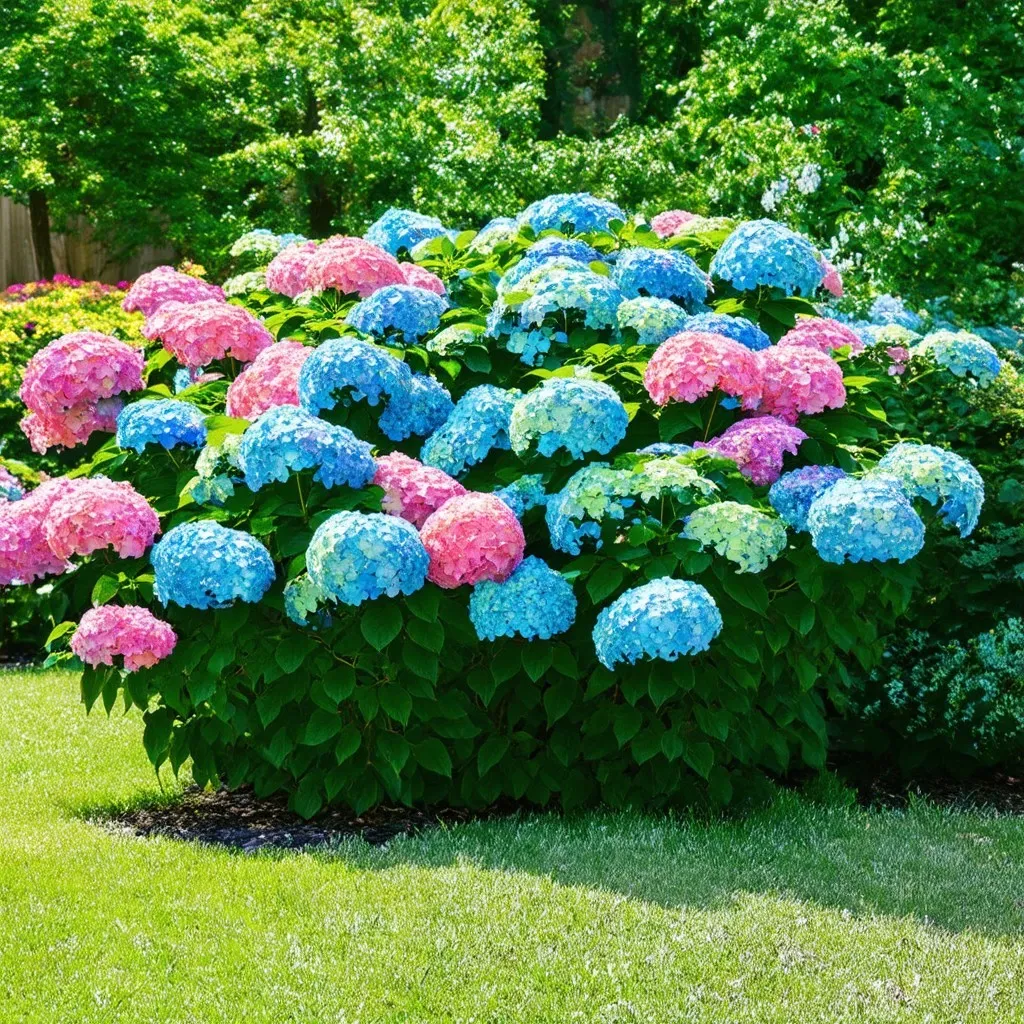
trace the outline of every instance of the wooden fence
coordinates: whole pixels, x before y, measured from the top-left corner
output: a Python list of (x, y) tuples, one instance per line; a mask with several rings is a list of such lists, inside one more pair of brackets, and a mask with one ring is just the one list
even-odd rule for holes
[[(88, 224), (83, 220), (73, 234), (52, 234), (52, 246), (56, 272), (88, 280), (97, 280), (109, 283), (133, 279), (143, 272), (161, 264), (175, 262), (175, 252), (167, 247), (146, 246), (137, 251), (125, 262), (115, 262), (107, 254), (102, 246), (91, 239)], [(29, 211), (27, 206), (17, 204), (7, 197), (0, 196), (0, 288), (16, 283), (35, 280), (39, 277), (31, 237)]]

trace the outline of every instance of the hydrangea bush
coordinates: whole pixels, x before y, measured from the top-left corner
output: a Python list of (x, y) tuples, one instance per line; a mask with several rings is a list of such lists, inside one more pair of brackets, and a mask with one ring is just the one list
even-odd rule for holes
[[(967, 532), (982, 508), (981, 480), (957, 453), (898, 439), (885, 410), (903, 385), (886, 354), (816, 317), (826, 273), (812, 242), (771, 221), (715, 226), (696, 235), (682, 210), (648, 225), (601, 197), (554, 195), (476, 236), (406, 210), (388, 211), (362, 239), (291, 240), (275, 248), (261, 288), (226, 300), (163, 276), (136, 297), (147, 309), (145, 365), (103, 341), (88, 344), (87, 374), (66, 360), (67, 342), (40, 353), (49, 417), (78, 439), (86, 458), (72, 473), (0, 502), (0, 582), (14, 586), (50, 580), (79, 614), (52, 630), (50, 661), (81, 664), (84, 703), (138, 705), (146, 721), (144, 744), (154, 764), (189, 765), (199, 784), (252, 784), (260, 795), (283, 791), (306, 816), (335, 801), (360, 811), (380, 801), (487, 805), (502, 797), (537, 804), (729, 802), (738, 788), (825, 759), (825, 702), (842, 699), (853, 666), (871, 667), (883, 651), (879, 625), (899, 620), (922, 574), (915, 556), (930, 535)], [(114, 401), (113, 419), (81, 427), (74, 411)], [(239, 255), (270, 256), (272, 242), (263, 234), (239, 242)]]

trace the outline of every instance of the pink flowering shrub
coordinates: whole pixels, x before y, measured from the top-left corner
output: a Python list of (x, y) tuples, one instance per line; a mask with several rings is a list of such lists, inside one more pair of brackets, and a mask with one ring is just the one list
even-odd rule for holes
[(814, 348), (826, 354), (843, 347), (849, 348), (850, 354), (855, 355), (863, 351), (865, 346), (861, 338), (851, 329), (841, 322), (826, 318), (806, 317), (798, 320), (795, 326), (783, 336), (777, 344), (781, 347), (800, 346)]
[(522, 561), (525, 548), (525, 539), (522, 527), (509, 506), (492, 494), (470, 492), (449, 499), (427, 518), (420, 532), (421, 540), (430, 557), (427, 579), (443, 588), (451, 589), (464, 584), (473, 585), (483, 580), (504, 581)]
[(377, 471), (371, 483), (384, 489), (385, 493), (381, 507), (384, 512), (402, 517), (418, 528), (422, 527), (429, 516), (450, 498), (467, 493), (465, 487), (442, 470), (422, 463), (400, 452), (396, 451), (377, 459)]
[(67, 559), (54, 554), (45, 534), (44, 524), (53, 505), (73, 492), (83, 484), (83, 480), (60, 477), (41, 484), (19, 501), (4, 503), (0, 508), (0, 585), (25, 584), (48, 575), (62, 573), (67, 567)]
[(72, 448), (87, 441), (94, 432), (114, 433), (117, 416), (123, 406), (121, 398), (99, 400), (96, 404), (85, 403), (71, 407), (57, 414), (47, 414), (29, 413), (19, 424), (34, 451), (42, 455), (52, 447)]
[(761, 394), (761, 372), (756, 354), (738, 342), (719, 334), (684, 331), (669, 338), (659, 346), (649, 361), (644, 378), (645, 388), (656, 404), (664, 406), (668, 401), (695, 402), (716, 390), (740, 400), (744, 409), (757, 409)]
[(386, 285), (406, 283), (400, 264), (393, 256), (377, 246), (358, 238), (336, 237), (322, 243), (310, 259), (308, 270), (308, 285), (316, 293), (332, 288), (346, 294), (357, 294), (363, 299)]
[(675, 209), (659, 213), (651, 219), (650, 224), (653, 231), (661, 238), (668, 238), (678, 233), (694, 220), (698, 219), (698, 215), (684, 210)]
[(123, 669), (128, 672), (151, 667), (171, 654), (178, 638), (170, 625), (157, 618), (147, 609), (135, 606), (106, 605), (85, 611), (71, 640), (71, 651), (92, 668), (101, 665), (114, 666), (114, 656), (123, 656)]
[(299, 406), (298, 379), (301, 368), (313, 349), (297, 342), (282, 341), (265, 348), (232, 382), (227, 391), (226, 411), (229, 416), (253, 420), (272, 407), (283, 405)]
[(288, 246), (272, 259), (265, 272), (266, 286), (270, 291), (294, 298), (309, 288), (308, 276), (312, 255), (318, 246), (313, 242), (309, 241)]
[(721, 456), (735, 462), (739, 471), (756, 485), (769, 485), (775, 482), (781, 473), (785, 454), (795, 454), (807, 435), (798, 428), (772, 416), (760, 416), (734, 423), (718, 437), (706, 442), (696, 442), (694, 447), (708, 449)]
[(150, 339), (158, 338), (183, 366), (196, 368), (227, 357), (243, 362), (250, 362), (262, 351), (273, 343), (273, 337), (260, 320), (241, 306), (209, 300), (187, 304), (179, 302), (167, 303), (148, 319), (142, 329), (143, 335)]
[(224, 294), (221, 288), (189, 275), (181, 273), (169, 266), (161, 266), (142, 275), (133, 283), (123, 301), (122, 308), (126, 311), (141, 311), (147, 318), (169, 301), (192, 303), (203, 301), (213, 301), (224, 302)]
[(800, 414), (817, 414), (828, 408), (841, 408), (846, 402), (846, 393), (839, 365), (829, 356), (813, 348), (794, 345), (787, 347), (776, 346), (758, 353), (762, 372), (762, 393), (759, 411), (775, 416), (789, 423), (795, 423)]
[(823, 257), (820, 261), (824, 271), (823, 287), (834, 296), (838, 298), (842, 297), (844, 293), (844, 289), (842, 280), (838, 270), (828, 259)]
[(400, 268), (406, 284), (427, 290), (441, 296), (446, 296), (447, 292), (444, 284), (438, 276), (425, 268), (413, 263), (401, 263)]

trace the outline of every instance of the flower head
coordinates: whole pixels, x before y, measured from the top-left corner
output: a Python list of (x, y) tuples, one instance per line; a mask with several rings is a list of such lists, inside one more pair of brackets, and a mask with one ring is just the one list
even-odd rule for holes
[(685, 210), (674, 209), (662, 212), (651, 218), (650, 225), (652, 230), (661, 238), (668, 238), (681, 233), (693, 222), (699, 219), (697, 215)]
[(938, 365), (946, 368), (957, 377), (973, 377), (980, 388), (988, 387), (1000, 373), (1002, 363), (995, 348), (977, 335), (964, 331), (939, 330), (929, 334), (912, 349), (912, 355), (927, 357)]
[(319, 526), (313, 535), (306, 553), (307, 570), (311, 579), (325, 595), (343, 604), (354, 605), (385, 595), (389, 597), (416, 592), (424, 585), (428, 566), (428, 555), (415, 528), (402, 518), (383, 514), (342, 511), (332, 516)]
[(824, 275), (822, 285), (829, 293), (838, 298), (842, 297), (844, 293), (844, 288), (841, 276), (837, 268), (826, 258), (823, 256), (820, 262)]
[(443, 426), (455, 407), (447, 389), (431, 376), (423, 374), (413, 374), (405, 391), (397, 393), (390, 398), (378, 422), (379, 429), (392, 441), (400, 442), (413, 435), (420, 436), (429, 435)]
[(620, 330), (631, 329), (636, 332), (638, 343), (642, 345), (659, 345), (669, 337), (683, 330), (689, 318), (685, 309), (668, 299), (649, 297), (640, 297), (622, 300), (616, 312), (617, 325)]
[(528, 640), (536, 638), (546, 639), (570, 629), (575, 619), (577, 602), (571, 586), (562, 575), (534, 555), (524, 559), (504, 582), (485, 580), (475, 586), (470, 597), (469, 615), (480, 640), (493, 640), (501, 636), (519, 635)]
[(555, 267), (550, 268), (520, 307), (519, 319), (521, 326), (526, 327), (543, 324), (548, 316), (572, 311), (581, 315), (585, 326), (597, 329), (615, 326), (617, 310), (623, 296), (611, 278), (589, 270), (585, 273)]
[(265, 265), (282, 249), (282, 240), (270, 230), (257, 228), (249, 231), (240, 236), (232, 245), (229, 251), (230, 256), (236, 259), (243, 257), (248, 257), (250, 264)]
[(519, 454), (526, 454), (535, 440), (540, 455), (550, 456), (563, 447), (577, 459), (590, 450), (606, 454), (624, 438), (628, 425), (628, 414), (618, 394), (605, 383), (581, 376), (577, 377), (551, 377), (516, 401), (510, 420), (509, 433), (512, 449)]
[(110, 480), (104, 477), (94, 477), (81, 480), (52, 503), (41, 524), (46, 541), (57, 558), (65, 561), (73, 555), (85, 555), (110, 547), (122, 558), (137, 558), (144, 554), (160, 531), (159, 517), (148, 502), (130, 483)]
[(285, 482), (291, 473), (306, 469), (315, 468), (314, 479), (328, 489), (342, 484), (359, 490), (371, 481), (376, 471), (371, 446), (360, 440), (346, 427), (333, 425), (295, 406), (283, 405), (272, 408), (258, 418), (244, 433), (238, 451), (238, 462), (245, 475), (245, 483), (255, 492), (273, 481)]
[(400, 452), (394, 452), (377, 458), (377, 468), (372, 483), (385, 491), (381, 506), (384, 513), (400, 516), (418, 528), (422, 527), (428, 516), (450, 498), (467, 493), (462, 484), (439, 469), (424, 464)]
[(284, 405), (299, 406), (299, 375), (303, 365), (314, 349), (297, 342), (283, 341), (274, 344), (260, 352), (229, 385), (226, 400), (226, 411), (229, 416), (253, 420), (272, 407)]
[(647, 296), (675, 300), (690, 309), (702, 307), (708, 293), (709, 279), (692, 258), (680, 250), (638, 247), (628, 249), (621, 253), (612, 271), (612, 277), (625, 297), (632, 298)]
[(311, 287), (308, 278), (310, 265), (317, 247), (314, 242), (300, 242), (284, 248), (273, 257), (265, 272), (265, 285), (269, 291), (286, 296), (293, 299)]
[(441, 469), (453, 476), (482, 461), (492, 449), (506, 450), (510, 448), (509, 430), (512, 411), (520, 392), (513, 390), (505, 390), (486, 384), (469, 389), (457, 403), (445, 423), (428, 438), (422, 447), (421, 456), (424, 463)]
[(153, 665), (169, 656), (175, 648), (177, 637), (170, 625), (157, 618), (147, 609), (135, 606), (107, 605), (85, 611), (71, 640), (71, 649), (87, 666), (114, 665), (114, 656), (123, 657), (123, 667), (126, 672), (133, 672)]
[(273, 583), (275, 568), (269, 552), (256, 538), (245, 532), (227, 528), (212, 520), (200, 520), (182, 524), (171, 529), (152, 549), (151, 559), (155, 572), (154, 592), (162, 603), (202, 609), (227, 607), (238, 600), (248, 603), (257, 603)]
[(0, 465), (0, 501), (16, 501), (21, 499), (24, 495), (24, 489), (20, 481), (9, 471), (4, 466)]
[(449, 499), (427, 518), (420, 532), (421, 539), (430, 557), (428, 578), (441, 587), (449, 589), (465, 584), (474, 585), (483, 580), (504, 581), (523, 559), (525, 543), (522, 527), (512, 510), (495, 495), (468, 492)]
[(654, 403), (664, 406), (669, 400), (695, 402), (717, 390), (740, 400), (742, 406), (747, 409), (757, 408), (761, 395), (761, 372), (756, 356), (745, 346), (721, 334), (685, 331), (669, 338), (659, 346), (652, 356), (645, 371), (644, 384)]
[(363, 400), (374, 407), (382, 401), (408, 392), (412, 375), (408, 366), (381, 347), (356, 338), (341, 337), (330, 339), (318, 346), (305, 361), (299, 373), (299, 396), (302, 407), (315, 414), (324, 409), (331, 409), (340, 403), (344, 405)]
[(366, 240), (380, 247), (393, 255), (397, 255), (402, 249), (411, 251), (418, 242), (445, 234), (445, 228), (438, 218), (395, 207), (389, 209), (367, 229), (365, 236)]
[(697, 541), (704, 547), (711, 546), (721, 556), (735, 563), (740, 573), (755, 573), (763, 571), (785, 549), (787, 542), (786, 528), (780, 520), (750, 506), (731, 501), (724, 501), (698, 508), (687, 517), (682, 536)]
[(806, 239), (775, 221), (762, 219), (743, 223), (732, 232), (712, 259), (710, 270), (713, 277), (726, 281), (739, 291), (750, 291), (762, 286), (779, 288), (787, 294), (813, 295), (824, 280), (824, 273), (813, 248)]
[(799, 532), (807, 531), (807, 516), (812, 502), (838, 481), (846, 478), (847, 474), (837, 467), (816, 465), (803, 467), (783, 474), (772, 485), (769, 491), (768, 500), (784, 522)]
[(723, 624), (720, 612), (713, 598), (703, 586), (689, 581), (659, 578), (624, 593), (599, 614), (592, 636), (599, 660), (610, 670), (619, 662), (634, 663), (643, 658), (654, 658), (673, 662), (681, 655), (692, 655), (706, 650), (721, 631)]
[(548, 235), (534, 242), (527, 251), (524, 258), (537, 260), (558, 257), (567, 257), (585, 264), (602, 260), (601, 253), (578, 238), (567, 238), (560, 235)]
[(519, 226), (530, 225), (536, 233), (552, 229), (578, 234), (596, 230), (607, 231), (611, 220), (618, 220), (624, 222), (628, 219), (624, 211), (612, 202), (595, 197), (588, 193), (572, 194), (554, 194), (531, 204), (519, 214), (517, 221)]
[(762, 392), (759, 410), (794, 424), (800, 414), (817, 414), (828, 408), (840, 408), (845, 404), (846, 394), (841, 367), (830, 357), (817, 349), (798, 345), (787, 347), (776, 346), (758, 354), (762, 376)]
[(47, 540), (44, 525), (51, 507), (64, 496), (72, 492), (85, 481), (60, 477), (42, 483), (19, 501), (0, 504), (0, 585), (27, 584), (38, 578), (64, 572), (68, 565), (67, 560), (54, 554)]
[(241, 306), (208, 300), (190, 304), (166, 303), (146, 321), (141, 331), (149, 339), (159, 338), (165, 347), (186, 367), (202, 367), (211, 362), (229, 357), (242, 362), (250, 362), (263, 350), (271, 345), (274, 339), (262, 322)]
[(121, 410), (117, 418), (116, 439), (118, 446), (141, 452), (151, 443), (167, 449), (180, 445), (192, 447), (202, 447), (206, 442), (207, 433), (204, 415), (199, 408), (189, 402), (175, 399), (144, 399), (130, 404)]
[(668, 456), (684, 455), (694, 450), (693, 446), (680, 443), (661, 442), (659, 441), (650, 444), (638, 450), (637, 454), (645, 455)]
[(787, 332), (778, 343), (780, 348), (796, 346), (814, 348), (827, 355), (833, 351), (844, 347), (849, 349), (851, 354), (855, 355), (864, 350), (865, 346), (861, 338), (850, 328), (838, 321), (822, 317), (804, 317), (797, 320), (796, 325)]
[(546, 506), (548, 498), (541, 474), (525, 474), (512, 483), (495, 491), (494, 494), (509, 506), (518, 518), (522, 519), (523, 515), (532, 508)]
[(447, 300), (431, 291), (408, 284), (383, 286), (355, 305), (346, 315), (346, 322), (363, 333), (405, 344), (415, 344), (427, 334), (438, 328), (441, 316), (448, 307)]
[(485, 254), (491, 254), (499, 244), (508, 242), (517, 235), (519, 228), (515, 218), (507, 217), (496, 217), (483, 226), (472, 240), (469, 247), (473, 251)]
[(316, 294), (332, 288), (343, 294), (355, 294), (365, 298), (381, 287), (406, 283), (400, 265), (394, 256), (377, 246), (362, 239), (339, 236), (329, 239), (318, 246), (310, 258), (307, 268), (306, 286)]
[(20, 421), (20, 428), (28, 439), (33, 450), (41, 454), (54, 446), (71, 448), (88, 440), (94, 432), (113, 432), (123, 403), (120, 397), (78, 404), (56, 413), (30, 413)]
[(752, 351), (760, 351), (771, 347), (771, 339), (755, 323), (742, 316), (734, 316), (711, 313), (702, 313), (687, 319), (685, 330), (692, 332), (719, 334), (738, 342)]
[(919, 315), (906, 307), (901, 298), (885, 294), (877, 297), (873, 302), (869, 312), (869, 317), (873, 323), (880, 325), (895, 324), (919, 332), (923, 325), (923, 320)]
[(407, 285), (423, 289), (446, 299), (447, 295), (445, 286), (440, 277), (423, 267), (415, 263), (401, 263), (400, 268)]
[(169, 266), (161, 266), (140, 275), (131, 286), (122, 302), (122, 308), (126, 311), (140, 311), (148, 318), (167, 302), (174, 301), (188, 304), (208, 300), (223, 302), (224, 296), (221, 289), (198, 278), (178, 272)]
[(807, 435), (800, 429), (772, 416), (761, 416), (735, 422), (720, 435), (708, 442), (696, 442), (695, 448), (706, 448), (718, 455), (733, 461), (741, 473), (757, 485), (770, 485), (777, 480), (781, 472), (785, 453), (795, 454)]
[(695, 495), (710, 496), (717, 490), (717, 485), (703, 476), (679, 453), (668, 453), (639, 464), (633, 468), (631, 490), (645, 502), (651, 502), (670, 496), (686, 501), (692, 501)]
[(984, 484), (981, 476), (971, 463), (959, 455), (932, 445), (902, 442), (895, 445), (878, 463), (877, 470), (897, 477), (909, 498), (922, 498), (933, 505), (940, 505), (939, 514), (949, 525), (958, 529), (961, 537), (967, 537), (976, 527), (984, 500)]
[(553, 548), (574, 555), (579, 555), (583, 541), (594, 541), (600, 547), (601, 527), (604, 519), (623, 520), (626, 509), (634, 503), (632, 495), (635, 481), (630, 471), (611, 469), (606, 463), (592, 463), (575, 472), (561, 491), (548, 497), (545, 516)]
[(262, 290), (266, 284), (264, 270), (252, 270), (232, 276), (223, 282), (222, 289), (227, 297), (245, 296), (252, 292)]

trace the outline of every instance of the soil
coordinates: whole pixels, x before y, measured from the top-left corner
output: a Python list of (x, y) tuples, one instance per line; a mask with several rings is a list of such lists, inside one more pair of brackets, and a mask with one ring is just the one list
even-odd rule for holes
[(884, 807), (905, 807), (912, 797), (919, 797), (937, 805), (957, 810), (968, 810), (982, 808), (1002, 814), (1024, 815), (1024, 778), (1000, 773), (971, 779), (933, 778), (908, 783), (896, 777), (878, 777), (860, 788), (859, 795), (861, 803)]

